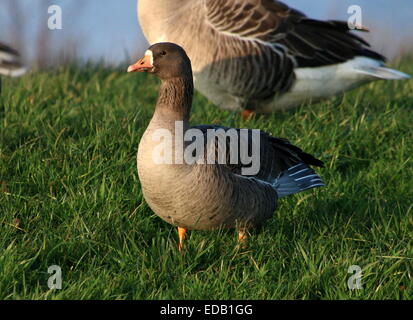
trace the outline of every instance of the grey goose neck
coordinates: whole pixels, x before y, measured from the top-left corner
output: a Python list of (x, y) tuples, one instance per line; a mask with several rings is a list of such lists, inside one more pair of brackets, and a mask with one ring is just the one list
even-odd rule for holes
[(172, 78), (166, 80), (162, 80), (156, 105), (154, 116), (158, 116), (167, 117), (171, 120), (178, 121), (188, 121), (192, 105), (193, 91), (194, 90), (192, 77), (188, 74), (181, 77)]

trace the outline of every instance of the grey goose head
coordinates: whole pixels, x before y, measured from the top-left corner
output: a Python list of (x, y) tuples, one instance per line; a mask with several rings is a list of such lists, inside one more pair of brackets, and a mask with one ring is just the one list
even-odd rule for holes
[(167, 80), (184, 77), (192, 77), (192, 73), (191, 62), (184, 49), (177, 44), (166, 42), (157, 43), (149, 47), (144, 57), (128, 68), (128, 72), (147, 72), (155, 75), (162, 80)]
[(144, 57), (128, 68), (127, 72), (145, 72), (156, 75), (161, 81), (161, 85), (155, 110), (168, 110), (167, 120), (188, 120), (192, 105), (193, 91), (193, 80), (191, 62), (184, 49), (177, 44), (164, 42), (151, 45), (146, 52)]

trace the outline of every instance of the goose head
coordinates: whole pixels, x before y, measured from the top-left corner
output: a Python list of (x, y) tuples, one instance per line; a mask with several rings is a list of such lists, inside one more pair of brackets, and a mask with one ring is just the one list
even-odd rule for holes
[(162, 80), (169, 80), (175, 78), (179, 78), (188, 76), (192, 77), (191, 63), (184, 49), (178, 45), (173, 43), (164, 42), (155, 44), (149, 47), (145, 53), (144, 57), (139, 60), (128, 68), (127, 72), (147, 72), (155, 75)]
[(155, 113), (157, 117), (162, 117), (168, 121), (188, 121), (192, 104), (193, 90), (193, 81), (191, 63), (184, 49), (178, 45), (171, 43), (157, 43), (148, 48), (144, 57), (128, 68), (128, 72), (147, 72), (155, 75), (161, 80), (161, 84), (155, 109)]

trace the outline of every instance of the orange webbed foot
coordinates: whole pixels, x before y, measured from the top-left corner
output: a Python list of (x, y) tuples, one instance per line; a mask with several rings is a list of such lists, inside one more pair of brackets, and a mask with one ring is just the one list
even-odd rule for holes
[(246, 109), (241, 112), (241, 116), (244, 121), (247, 121), (251, 119), (255, 116), (256, 113), (252, 110)]
[(179, 227), (178, 228), (178, 232), (179, 240), (178, 249), (181, 253), (183, 251), (184, 243), (184, 241), (186, 238), (187, 229)]

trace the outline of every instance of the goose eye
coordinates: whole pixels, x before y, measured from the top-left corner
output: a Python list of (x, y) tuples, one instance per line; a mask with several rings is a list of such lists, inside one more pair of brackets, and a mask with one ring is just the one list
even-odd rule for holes
[(163, 56), (167, 55), (166, 54), (166, 51), (162, 51), (160, 54)]

